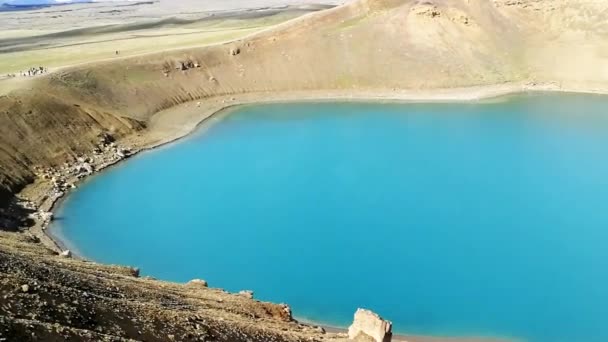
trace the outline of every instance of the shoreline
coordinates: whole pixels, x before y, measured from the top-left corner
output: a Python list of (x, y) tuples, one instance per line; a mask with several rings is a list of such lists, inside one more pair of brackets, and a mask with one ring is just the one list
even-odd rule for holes
[[(519, 340), (513, 339), (508, 339), (496, 337), (479, 337), (475, 336), (459, 337), (436, 336), (428, 335), (402, 334), (393, 332), (392, 341), (397, 342), (520, 342)], [(294, 318), (298, 323), (322, 328), (328, 333), (341, 334), (348, 334), (348, 327), (341, 327), (333, 326), (294, 316)]]
[[(369, 102), (392, 103), (453, 103), (482, 101), (526, 94), (563, 93), (608, 95), (608, 88), (587, 89), (577, 87), (565, 88), (557, 87), (556, 83), (533, 83), (519, 82), (474, 87), (427, 90), (348, 91), (342, 90), (315, 91), (267, 92), (227, 95), (191, 101), (154, 114), (148, 121), (148, 127), (144, 131), (135, 133), (116, 141), (116, 148), (102, 153), (99, 162), (92, 162), (95, 171), (82, 178), (66, 177), (66, 181), (78, 186), (89, 180), (103, 170), (118, 165), (124, 160), (143, 152), (150, 151), (175, 143), (213, 125), (214, 120), (220, 120), (240, 106), (297, 102)], [(22, 201), (33, 203), (38, 213), (49, 213), (54, 216), (57, 209), (73, 190), (58, 192), (50, 181), (37, 178), (35, 182), (29, 185), (15, 196)], [(52, 219), (43, 214), (30, 217), (35, 221), (32, 226), (24, 230), (38, 238), (48, 248), (58, 253), (62, 253), (68, 245), (57, 236), (50, 232)], [(489, 342), (508, 341), (494, 338), (466, 337), (441, 337), (406, 335), (395, 334), (392, 340), (414, 342)], [(303, 319), (299, 322), (322, 327), (329, 332), (344, 333), (345, 329)], [(118, 158), (115, 151), (126, 148), (130, 153)], [(74, 258), (87, 260), (75, 253)]]

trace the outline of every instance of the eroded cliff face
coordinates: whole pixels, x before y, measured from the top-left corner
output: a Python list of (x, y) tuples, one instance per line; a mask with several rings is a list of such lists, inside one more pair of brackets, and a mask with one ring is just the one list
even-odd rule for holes
[(144, 129), (146, 121), (156, 112), (184, 102), (221, 95), (269, 91), (356, 89), (365, 90), (431, 89), (493, 84), (512, 81), (554, 82), (561, 85), (578, 84), (584, 87), (607, 87), (608, 81), (608, 2), (581, 0), (424, 0), (359, 0), (344, 6), (304, 16), (250, 38), (224, 45), (149, 55), (74, 68), (38, 79), (31, 87), (0, 98), (0, 199), (4, 199), (34, 179), (33, 166), (60, 165), (63, 161), (93, 149), (99, 133), (107, 132), (119, 138)]
[(42, 90), (37, 88), (30, 90), (19, 92), (0, 98), (0, 201), (8, 199), (11, 193), (18, 191), (26, 184), (34, 180), (36, 176), (34, 166), (60, 165), (67, 160), (75, 160), (79, 154), (87, 153), (97, 146), (100, 135), (107, 131), (118, 138), (144, 128), (144, 124), (134, 119), (123, 117), (118, 113), (110, 113), (103, 107), (72, 100), (63, 94), (56, 95), (52, 86)]

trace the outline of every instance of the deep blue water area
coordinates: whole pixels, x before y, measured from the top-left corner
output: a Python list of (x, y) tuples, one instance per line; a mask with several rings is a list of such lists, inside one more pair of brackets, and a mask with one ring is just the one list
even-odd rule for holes
[(138, 156), (89, 180), (65, 200), (58, 212), (59, 224), (52, 229), (68, 246), (94, 261), (139, 266), (144, 274), (168, 280), (184, 282), (197, 277), (230, 291), (253, 290), (258, 299), (289, 303), (298, 317), (329, 324), (347, 326), (358, 306), (368, 308), (393, 321), (397, 332), (434, 335), (515, 337), (534, 342), (608, 342), (608, 97), (585, 95), (542, 95), (513, 96), (499, 101), (472, 103), (403, 104), (377, 103), (305, 103), (244, 106), (180, 142)]

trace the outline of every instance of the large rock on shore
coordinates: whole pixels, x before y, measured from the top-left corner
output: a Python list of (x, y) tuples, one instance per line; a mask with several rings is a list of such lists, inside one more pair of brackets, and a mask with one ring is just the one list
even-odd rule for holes
[(392, 323), (383, 319), (379, 316), (371, 311), (363, 309), (358, 309), (355, 314), (353, 323), (348, 330), (348, 335), (349, 339), (356, 341), (390, 342), (392, 337)]

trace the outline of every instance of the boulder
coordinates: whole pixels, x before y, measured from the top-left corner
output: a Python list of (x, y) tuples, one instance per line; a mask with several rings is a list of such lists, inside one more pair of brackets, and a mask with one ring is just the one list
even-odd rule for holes
[(106, 132), (103, 132), (98, 135), (98, 140), (100, 145), (101, 144), (103, 146), (107, 145), (115, 141), (115, 139), (113, 136)]
[(254, 292), (250, 290), (243, 290), (239, 292), (240, 297), (241, 296), (243, 296), (249, 299), (253, 299), (254, 295)]
[(92, 166), (92, 165), (87, 162), (83, 162), (83, 163), (78, 165), (74, 168), (77, 173), (81, 173), (92, 174), (94, 170)]
[(376, 342), (390, 342), (392, 337), (392, 323), (383, 319), (379, 316), (371, 311), (363, 309), (358, 309), (354, 316), (354, 320), (348, 331), (348, 335), (349, 339), (357, 341), (368, 341), (370, 340)]
[(321, 334), (325, 334), (326, 332), (324, 328), (320, 326), (316, 326), (318, 327), (314, 327), (314, 331)]
[(283, 312), (288, 320), (290, 320), (293, 318), (292, 313), (292, 311), (289, 305), (282, 303), (278, 305), (280, 305), (283, 311)]
[(59, 255), (62, 257), (67, 258), (71, 258), (72, 254), (70, 250), (64, 250), (66, 251), (62, 251)]
[(140, 269), (136, 267), (130, 267), (129, 270), (129, 274), (130, 272), (131, 276), (138, 278), (140, 275)]
[(54, 216), (52, 212), (40, 212), (39, 217), (44, 221), (52, 221)]
[(207, 281), (200, 279), (194, 279), (190, 281), (189, 280), (188, 285), (194, 285), (202, 287), (208, 287), (208, 285)]
[(241, 53), (240, 48), (236, 47), (230, 50), (230, 54), (233, 56), (235, 56)]

